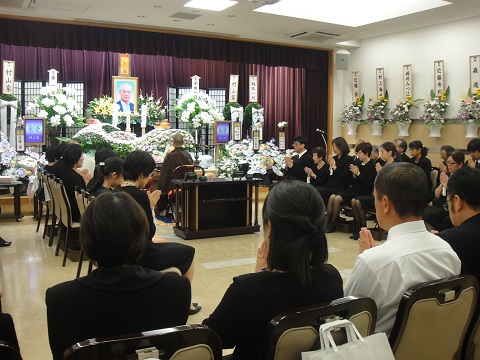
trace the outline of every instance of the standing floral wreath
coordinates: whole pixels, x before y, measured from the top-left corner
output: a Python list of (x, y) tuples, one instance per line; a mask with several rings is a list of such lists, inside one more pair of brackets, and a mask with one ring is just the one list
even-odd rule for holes
[(469, 87), (466, 97), (462, 98), (459, 107), (459, 113), (454, 117), (464, 123), (469, 120), (473, 120), (473, 124), (480, 127), (480, 89), (477, 89), (476, 93), (472, 94)]
[(430, 92), (430, 96), (431, 100), (425, 102), (424, 105), (425, 108), (424, 113), (420, 118), (429, 128), (433, 125), (443, 125), (445, 121), (444, 117), (443, 117), (449, 105), (447, 101), (450, 91), (450, 87), (446, 87), (448, 88), (438, 97), (435, 96), (435, 93), (432, 89)]
[(174, 106), (174, 109), (178, 111), (179, 115), (178, 116), (182, 121), (187, 123), (191, 129), (198, 129), (212, 125), (215, 120), (223, 120), (223, 115), (217, 111), (216, 101), (206, 94), (201, 92), (197, 94), (189, 93), (183, 95)]
[(365, 123), (370, 124), (375, 120), (380, 120), (382, 127), (388, 126), (384, 118), (387, 102), (388, 104), (388, 91), (385, 91), (385, 96), (379, 96), (378, 99), (370, 98), (368, 106), (366, 112), (367, 118)]
[(60, 89), (53, 90), (49, 87), (44, 87), (40, 89), (40, 95), (33, 99), (26, 109), (27, 112), (31, 113), (35, 111), (36, 107), (40, 107), (40, 111), (35, 115), (38, 117), (45, 118), (48, 128), (56, 127), (60, 125), (70, 127), (76, 124), (79, 125), (84, 125), (83, 120), (79, 117), (77, 112), (80, 108), (77, 102), (73, 96), (76, 94), (75, 89), (68, 87), (64, 87)]
[(401, 101), (397, 101), (394, 108), (390, 111), (392, 118), (389, 122), (396, 123), (407, 123), (411, 122), (410, 115), (409, 111), (416, 103), (423, 99), (416, 99), (412, 100), (410, 95), (405, 100)]
[(364, 102), (364, 94), (359, 98), (357, 97), (352, 103), (345, 106), (340, 115), (340, 120), (343, 127), (349, 123), (362, 123), (361, 117), (362, 109)]

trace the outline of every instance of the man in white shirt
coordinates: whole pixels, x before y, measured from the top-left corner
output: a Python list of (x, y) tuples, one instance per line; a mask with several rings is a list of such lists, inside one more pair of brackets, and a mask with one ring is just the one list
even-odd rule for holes
[(345, 295), (362, 296), (370, 297), (376, 302), (378, 310), (377, 317), (376, 332), (385, 332), (389, 335), (394, 323), (399, 303), (405, 291), (412, 286), (424, 282), (452, 276), (460, 273), (460, 260), (449, 244), (435, 235), (428, 232), (422, 219), (422, 213), (426, 203), (427, 181), (425, 174), (420, 168), (410, 163), (399, 162), (384, 166), (378, 174), (375, 182), (374, 191), (377, 220), (380, 227), (388, 231), (388, 238), (384, 244), (376, 246), (369, 230), (362, 228), (359, 241), (360, 253), (345, 286)]

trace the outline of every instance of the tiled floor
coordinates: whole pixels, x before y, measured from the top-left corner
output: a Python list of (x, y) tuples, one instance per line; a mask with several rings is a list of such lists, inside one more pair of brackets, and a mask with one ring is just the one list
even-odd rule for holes
[[(47, 240), (42, 240), (41, 232), (35, 233), (36, 223), (31, 216), (27, 216), (20, 222), (0, 220), (0, 237), (13, 242), (10, 247), (0, 248), (0, 275), (3, 279), (4, 295), (2, 302), (3, 311), (12, 314), (15, 323), (23, 358), (27, 360), (38, 360), (51, 359), (47, 331), (45, 299), (45, 290), (58, 283), (75, 278), (77, 263), (68, 262), (65, 268), (61, 268), (61, 257), (55, 257), (53, 248), (48, 247)], [(170, 241), (186, 243), (196, 248), (196, 270), (193, 286), (193, 301), (198, 302), (203, 306), (202, 312), (190, 317), (188, 323), (199, 323), (210, 314), (217, 305), (235, 275), (253, 272), (257, 248), (262, 239), (262, 232), (256, 234), (185, 241), (174, 235), (171, 226), (157, 226), (157, 232)], [(345, 279), (354, 263), (358, 248), (357, 242), (349, 239), (348, 234), (339, 232), (327, 235), (330, 252), (328, 261), (338, 268)], [(85, 263), (84, 274), (87, 268)]]

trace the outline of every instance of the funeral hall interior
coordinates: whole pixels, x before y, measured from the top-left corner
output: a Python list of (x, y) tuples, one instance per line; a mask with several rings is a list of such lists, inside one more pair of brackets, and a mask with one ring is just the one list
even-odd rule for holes
[[(166, 241), (188, 245), (195, 249), (195, 274), (191, 285), (193, 301), (203, 307), (198, 313), (189, 316), (186, 324), (201, 324), (216, 308), (235, 276), (254, 272), (258, 249), (264, 238), (262, 208), (270, 186), (283, 178), (286, 155), (292, 153), (296, 136), (306, 135), (308, 152), (321, 145), (332, 155), (332, 139), (344, 137), (353, 155), (356, 142), (362, 140), (378, 146), (402, 137), (407, 144), (418, 139), (429, 149), (428, 157), (436, 168), (442, 162), (441, 147), (448, 144), (467, 155), (467, 143), (478, 136), (478, 123), (464, 115), (468, 99), (480, 99), (480, 42), (480, 6), (477, 0), (395, 1), (396, 6), (381, 12), (380, 1), (324, 3), (317, 0), (252, 0), (224, 1), (224, 8), (214, 9), (208, 3), (190, 5), (188, 0), (148, 0), (140, 2), (104, 0), (0, 0), (0, 57), (2, 64), (0, 107), (0, 237), (10, 245), (0, 247), (0, 289), (1, 311), (12, 316), (23, 359), (52, 359), (48, 336), (45, 294), (50, 287), (76, 278), (80, 253), (78, 240), (70, 250), (64, 267), (62, 248), (56, 256), (57, 238), (50, 247), (48, 235), (44, 237), (45, 216), (39, 217), (47, 208), (35, 196), (47, 147), (74, 139), (84, 150), (84, 169), (93, 175), (95, 151), (108, 147), (124, 158), (135, 149), (151, 153), (159, 171), (154, 173), (154, 186), (175, 134), (182, 133), (188, 153), (205, 169), (206, 182), (255, 183), (260, 187), (246, 185), (244, 212), (234, 208), (232, 216), (202, 210), (202, 202), (196, 203), (197, 221), (205, 220), (214, 230), (185, 230), (187, 207), (180, 216), (184, 222), (177, 225), (173, 216), (154, 216), (157, 235)], [(337, 268), (345, 283), (358, 255), (358, 242), (351, 239), (353, 222), (347, 209), (334, 233), (326, 234), (329, 253), (328, 262)], [(203, 95), (201, 105), (210, 105), (202, 116), (187, 106), (198, 93)], [(123, 111), (120, 92), (125, 83), (131, 89), (131, 110)], [(373, 213), (366, 224), (374, 231), (378, 245), (386, 240), (386, 233), (378, 230)], [(431, 106), (437, 102), (442, 106), (441, 119), (432, 119)], [(58, 92), (65, 96), (64, 105), (47, 101)], [(243, 231), (233, 230), (237, 216), (245, 217)], [(81, 276), (87, 276), (88, 261), (83, 262)], [(407, 106), (407, 115), (394, 111)]]

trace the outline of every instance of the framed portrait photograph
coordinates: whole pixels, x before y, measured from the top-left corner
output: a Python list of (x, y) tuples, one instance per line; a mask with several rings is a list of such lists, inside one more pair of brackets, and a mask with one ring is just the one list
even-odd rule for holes
[(214, 138), (213, 140), (214, 144), (222, 144), (227, 143), (230, 141), (231, 135), (231, 121), (218, 120), (214, 122)]
[(138, 113), (138, 77), (112, 76), (112, 97), (116, 103), (120, 106), (120, 112), (126, 113), (128, 111), (131, 113)]
[(23, 117), (24, 125), (24, 142), (25, 146), (38, 145), (46, 145), (46, 123), (45, 118), (31, 117), (27, 117)]

